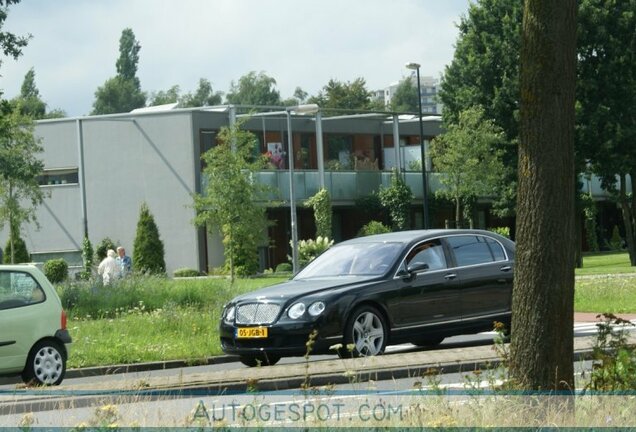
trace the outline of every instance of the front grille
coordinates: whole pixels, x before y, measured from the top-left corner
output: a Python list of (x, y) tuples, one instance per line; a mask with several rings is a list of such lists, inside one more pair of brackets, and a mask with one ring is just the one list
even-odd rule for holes
[(237, 307), (236, 318), (236, 324), (269, 324), (275, 321), (280, 311), (280, 306), (276, 304), (266, 303), (253, 303), (242, 305)]

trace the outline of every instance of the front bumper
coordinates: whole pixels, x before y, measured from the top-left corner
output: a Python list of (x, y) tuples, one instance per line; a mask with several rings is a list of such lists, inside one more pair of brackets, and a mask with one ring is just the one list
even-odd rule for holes
[[(237, 326), (221, 322), (219, 331), (222, 349), (226, 354), (243, 355), (253, 355), (265, 353), (283, 356), (304, 356), (309, 350), (310, 354), (336, 353), (328, 348), (342, 341), (340, 336), (325, 338), (321, 337), (320, 327), (314, 322), (277, 323), (263, 326), (268, 328), (268, 337), (251, 339), (247, 338), (236, 338), (236, 332)], [(310, 349), (307, 343), (313, 330), (317, 330), (317, 335)]]

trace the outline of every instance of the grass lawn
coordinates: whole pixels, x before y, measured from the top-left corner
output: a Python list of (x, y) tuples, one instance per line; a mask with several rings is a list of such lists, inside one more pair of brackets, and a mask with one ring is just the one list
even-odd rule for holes
[(591, 254), (583, 257), (583, 267), (575, 270), (575, 275), (619, 274), (620, 273), (636, 273), (636, 267), (631, 267), (628, 254), (625, 252), (608, 252), (606, 253)]

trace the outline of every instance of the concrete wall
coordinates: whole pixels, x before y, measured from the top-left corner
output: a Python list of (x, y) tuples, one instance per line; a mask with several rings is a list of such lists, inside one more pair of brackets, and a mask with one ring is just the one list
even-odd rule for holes
[[(184, 267), (199, 268), (199, 246), (198, 231), (193, 225), (192, 193), (196, 192), (198, 163), (195, 159), (192, 112), (183, 112), (136, 115), (88, 117), (81, 119), (83, 150), (87, 224), (89, 236), (94, 246), (106, 236), (124, 246), (131, 257), (141, 203), (146, 202), (157, 223), (164, 244), (167, 270), (170, 275), (176, 268)], [(83, 213), (81, 203), (81, 189), (79, 184), (43, 186), (52, 195), (36, 210), (41, 229), (37, 230), (34, 226), (25, 226), (27, 246), (34, 252), (81, 250), (83, 235)], [(36, 134), (41, 137), (44, 150), (43, 158), (45, 169), (79, 167), (79, 145), (77, 120), (59, 120), (52, 122), (40, 122), (36, 127)]]

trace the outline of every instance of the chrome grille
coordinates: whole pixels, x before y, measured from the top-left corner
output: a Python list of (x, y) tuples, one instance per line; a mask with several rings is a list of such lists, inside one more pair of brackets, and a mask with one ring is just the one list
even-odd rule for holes
[(280, 306), (276, 304), (266, 303), (250, 303), (237, 307), (236, 318), (236, 324), (271, 324), (276, 318), (280, 310)]

